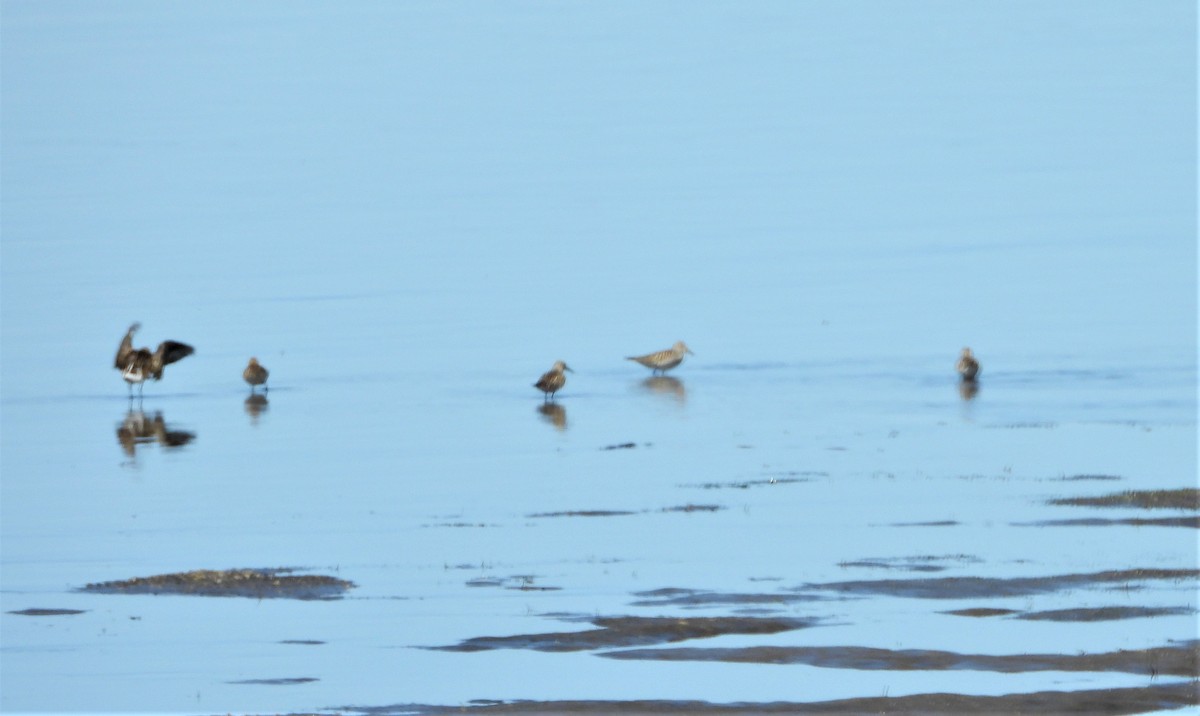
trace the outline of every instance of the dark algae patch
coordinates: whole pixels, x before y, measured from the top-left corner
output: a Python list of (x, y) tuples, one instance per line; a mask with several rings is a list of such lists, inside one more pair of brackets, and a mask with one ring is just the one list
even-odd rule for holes
[(774, 478), (724, 482), (714, 482), (680, 485), (680, 487), (714, 490), (721, 489), (734, 489), (745, 490), (755, 487), (801, 483), (811, 481), (807, 479), (783, 477)]
[(1063, 498), (1050, 500), (1048, 504), (1090, 507), (1119, 507), (1149, 509), (1174, 509), (1200, 511), (1200, 490), (1192, 488), (1148, 491), (1128, 491), (1096, 497)]
[(694, 608), (733, 605), (742, 606), (753, 605), (757, 606), (766, 605), (782, 606), (799, 602), (817, 601), (820, 597), (791, 593), (735, 593), (706, 591), (677, 588), (664, 588), (636, 593), (633, 595), (640, 598), (631, 604), (640, 607), (677, 606)]
[(1192, 676), (1200, 674), (1200, 642), (1188, 641), (1177, 645), (1140, 650), (1106, 652), (1090, 654), (1028, 654), (1006, 655), (971, 654), (917, 649), (900, 650), (860, 647), (790, 647), (786, 646), (723, 648), (682, 647), (655, 649), (635, 649), (602, 653), (606, 658), (664, 661), (701, 661), (761, 664), (797, 664), (821, 668), (879, 671), (938, 671), (963, 670), (1017, 673), (1044, 671), (1087, 672), (1114, 672), (1149, 675)]
[[(544, 518), (571, 517), (601, 517), (630, 516), (638, 514), (647, 514), (647, 510), (636, 511), (624, 510), (594, 509), (596, 510), (574, 510), (526, 514), (527, 519)], [(658, 512), (671, 513), (714, 512), (726, 509), (720, 505), (702, 504), (684, 504), (686, 505), (673, 506), (661, 508)]]
[(537, 575), (514, 575), (509, 577), (481, 577), (469, 580), (465, 584), (469, 587), (490, 587), (521, 591), (558, 591), (562, 587), (544, 586), (536, 584)]
[(981, 618), (988, 617), (1012, 615), (1018, 613), (1014, 610), (999, 608), (969, 608), (965, 609), (942, 612), (950, 615)]
[(860, 568), (883, 569), (917, 572), (933, 572), (944, 571), (949, 563), (979, 563), (979, 559), (969, 555), (921, 555), (917, 556), (894, 558), (868, 558), (852, 561), (840, 562), (836, 565), (843, 568)]
[(305, 600), (324, 600), (337, 599), (354, 586), (353, 582), (322, 575), (297, 575), (292, 568), (275, 568), (271, 569), (200, 570), (90, 584), (83, 587), (81, 591), (106, 594), (174, 594), (179, 595), (266, 598), (285, 598)]
[(1030, 523), (1014, 523), (1014, 526), (1052, 527), (1059, 526), (1125, 526), (1148, 527), (1180, 527), (1196, 529), (1200, 527), (1200, 516), (1185, 516), (1181, 517), (1161, 518), (1137, 518), (1115, 519), (1091, 518), (1055, 520), (1046, 520)]
[(1027, 620), (1069, 622), (1091, 622), (1108, 621), (1165, 616), (1195, 615), (1195, 610), (1189, 607), (1103, 607), (1101, 608), (1081, 608), (1050, 610), (1020, 614), (1016, 618)]
[(715, 512), (724, 509), (722, 506), (710, 504), (689, 504), (684, 505), (662, 508), (661, 512), (682, 512), (686, 513), (697, 512)]
[(1150, 685), (1146, 687), (1072, 691), (1046, 691), (995, 696), (978, 696), (942, 693), (919, 694), (895, 697), (881, 696), (817, 702), (715, 703), (700, 701), (538, 701), (478, 702), (465, 706), (442, 706), (402, 705), (379, 707), (339, 707), (340, 712), (365, 716), (390, 716), (402, 714), (425, 714), (431, 716), (446, 714), (622, 714), (626, 716), (674, 714), (723, 714), (748, 716), (762, 714), (930, 714), (942, 716), (1013, 714), (1104, 714), (1113, 716), (1182, 708), (1200, 703), (1200, 686), (1193, 682)]
[(1083, 587), (1126, 584), (1154, 580), (1193, 580), (1200, 576), (1200, 569), (1132, 569), (1128, 570), (1113, 570), (1094, 573), (1022, 578), (946, 577), (942, 578), (870, 580), (850, 581), (804, 585), (796, 591), (818, 590), (860, 595), (869, 594), (928, 599), (994, 598), (1032, 595)]
[(627, 516), (637, 514), (636, 512), (624, 510), (609, 510), (600, 509), (596, 510), (576, 510), (527, 514), (527, 518), (577, 517), (598, 517)]
[(7, 612), (10, 614), (26, 616), (64, 616), (81, 614), (86, 612), (86, 610), (46, 608), (30, 608), (28, 609)]
[(293, 677), (289, 678), (275, 678), (253, 679), (230, 681), (226, 683), (241, 685), (294, 685), (317, 682), (320, 679), (309, 677)]
[(771, 634), (813, 626), (816, 620), (766, 617), (718, 617), (686, 618), (621, 616), (596, 618), (586, 620), (598, 628), (589, 630), (492, 637), (475, 637), (464, 641), (457, 645), (432, 648), (444, 651), (470, 652), (501, 649), (526, 649), (548, 652), (564, 652), (661, 644), (733, 634)]
[(1085, 622), (1109, 621), (1164, 616), (1194, 615), (1197, 611), (1190, 607), (1102, 607), (1100, 608), (1077, 608), (1021, 613), (1016, 610), (999, 608), (972, 608), (943, 612), (948, 615), (975, 617), (1012, 616), (1019, 619), (1036, 621)]
[[(1049, 500), (1047, 504), (1099, 508), (1129, 508), (1151, 510), (1161, 510), (1166, 509), (1200, 511), (1200, 490), (1193, 488), (1168, 490), (1142, 491), (1127, 491), (1094, 497), (1061, 498)], [(1093, 518), (1049, 520), (1021, 524), (1018, 526), (1100, 526), (1177, 527), (1200, 529), (1200, 514), (1175, 517), (1155, 518)]]

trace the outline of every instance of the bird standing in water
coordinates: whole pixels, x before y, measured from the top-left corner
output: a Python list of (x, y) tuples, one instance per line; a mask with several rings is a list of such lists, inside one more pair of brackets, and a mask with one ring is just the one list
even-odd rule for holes
[(957, 364), (956, 369), (960, 376), (962, 381), (967, 382), (974, 382), (980, 371), (980, 365), (973, 355), (970, 347), (963, 347), (961, 356)]
[(694, 355), (683, 341), (678, 341), (669, 349), (640, 356), (627, 357), (627, 360), (631, 360), (651, 369), (655, 372), (664, 372), (679, 365), (682, 361), (685, 354), (690, 354)]
[(265, 386), (270, 372), (266, 368), (259, 364), (256, 357), (251, 357), (248, 364), (243, 372), (243, 378), (251, 387), (251, 392), (254, 393), (256, 385), (264, 385), (264, 392), (269, 392), (269, 387)]
[(564, 386), (566, 381), (565, 371), (575, 372), (561, 360), (554, 363), (553, 367), (547, 372), (542, 375), (534, 385), (537, 388), (545, 393), (544, 399), (548, 401), (553, 399), (554, 394)]
[(130, 397), (132, 397), (132, 388), (135, 383), (139, 385), (139, 397), (144, 389), (144, 382), (148, 379), (161, 380), (164, 366), (178, 361), (195, 352), (192, 346), (172, 340), (161, 342), (153, 353), (147, 348), (133, 349), (132, 342), (134, 333), (140, 329), (140, 323), (134, 323), (129, 328), (119, 346), (114, 362), (114, 367), (122, 372), (122, 377), (130, 385)]

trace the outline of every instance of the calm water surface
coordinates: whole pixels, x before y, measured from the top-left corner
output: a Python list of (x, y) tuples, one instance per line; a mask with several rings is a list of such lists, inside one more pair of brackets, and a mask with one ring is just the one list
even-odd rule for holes
[[(601, 658), (604, 651), (440, 651), (470, 638), (592, 629), (562, 616), (736, 616), (745, 605), (638, 604), (654, 589), (823, 597), (755, 605), (818, 625), (778, 634), (690, 640), (677, 646), (858, 646), (984, 654), (1073, 654), (1157, 647), (1197, 636), (1195, 578), (1082, 587), (1016, 597), (941, 599), (820, 594), (805, 585), (854, 580), (960, 576), (1006, 578), (1198, 567), (1195, 528), (1041, 523), (1067, 520), (1180, 517), (1194, 512), (1049, 505), (1056, 498), (1196, 486), (1196, 13), (1192, 3), (627, 3), (587, 4), (3, 2), (2, 480), (0, 484), (0, 707), (7, 711), (256, 712), (498, 699), (699, 699), (720, 702), (800, 701), (937, 692), (990, 694), (1148, 685), (1144, 673), (900, 671)], [(80, 594), (87, 583), (200, 568), (297, 566), (355, 582), (346, 599), (322, 602)], [(139, 346), (174, 338), (198, 349), (131, 403), (111, 359), (123, 330), (140, 320)], [(1183, 608), (1179, 615), (1085, 623), (953, 616), (943, 612), (981, 606), (1028, 612), (1106, 606)], [(681, 340), (696, 351), (664, 381), (622, 358)], [(951, 371), (961, 346), (972, 345), (985, 367), (979, 392), (964, 398)], [(558, 358), (575, 368), (552, 410), (529, 385)], [(239, 373), (251, 354), (272, 370), (267, 400), (251, 403)], [(161, 439), (130, 445), (119, 431), (161, 419)], [(12, 615), (27, 608), (81, 609), (74, 617)], [(291, 685), (234, 683), (259, 679), (315, 679)], [(553, 516), (592, 509), (630, 515)]]

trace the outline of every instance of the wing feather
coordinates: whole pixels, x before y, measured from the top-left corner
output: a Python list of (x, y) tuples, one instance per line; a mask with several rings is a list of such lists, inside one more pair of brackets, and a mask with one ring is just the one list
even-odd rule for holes
[(179, 342), (168, 340), (159, 345), (157, 352), (161, 357), (161, 365), (167, 365), (180, 360), (194, 353), (194, 348), (190, 345)]

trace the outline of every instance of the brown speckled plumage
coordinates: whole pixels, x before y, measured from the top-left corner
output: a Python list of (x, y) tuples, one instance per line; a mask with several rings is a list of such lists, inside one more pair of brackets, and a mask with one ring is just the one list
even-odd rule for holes
[(544, 392), (547, 400), (552, 399), (554, 394), (564, 386), (566, 381), (566, 377), (564, 371), (569, 371), (574, 372), (561, 360), (555, 363), (551, 369), (542, 375), (533, 386)]
[(657, 372), (664, 372), (679, 365), (682, 361), (685, 354), (693, 354), (683, 341), (678, 341), (670, 349), (659, 351), (645, 355), (627, 357), (627, 360), (634, 361)]
[[(243, 372), (243, 379), (250, 385), (253, 393), (256, 386), (266, 384), (270, 372), (258, 362), (256, 357), (252, 357)], [(268, 388), (263, 389), (268, 391)]]
[(973, 355), (970, 347), (965, 347), (957, 364), (956, 369), (963, 381), (975, 381), (980, 371), (980, 365)]

